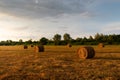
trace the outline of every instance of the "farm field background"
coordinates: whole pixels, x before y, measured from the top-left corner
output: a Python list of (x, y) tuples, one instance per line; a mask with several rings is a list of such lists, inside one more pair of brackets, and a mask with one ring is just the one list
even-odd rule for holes
[(94, 58), (92, 59), (79, 59), (76, 53), (77, 49), (81, 46), (73, 46), (70, 48), (66, 46), (45, 46), (45, 52), (35, 53), (34, 51), (34, 47), (30, 47), (29, 45), (28, 49), (24, 49), (23, 46), (0, 46), (0, 80), (120, 80), (120, 45), (107, 45), (103, 48), (99, 48), (98, 46), (92, 46), (95, 50), (96, 53)]

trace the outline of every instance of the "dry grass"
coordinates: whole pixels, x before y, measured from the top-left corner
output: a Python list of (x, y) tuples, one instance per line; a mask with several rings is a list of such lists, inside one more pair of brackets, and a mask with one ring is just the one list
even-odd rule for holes
[(87, 60), (79, 59), (76, 55), (76, 50), (81, 46), (72, 46), (72, 48), (68, 48), (65, 46), (45, 46), (45, 52), (40, 53), (36, 53), (34, 52), (34, 48), (31, 48), (30, 45), (26, 51), (25, 49), (24, 51), (23, 46), (0, 46), (0, 80), (120, 80), (120, 46), (107, 46), (104, 48), (98, 49), (98, 47), (97, 46), (93, 46), (96, 52), (96, 54), (94, 58), (92, 59), (85, 59)]

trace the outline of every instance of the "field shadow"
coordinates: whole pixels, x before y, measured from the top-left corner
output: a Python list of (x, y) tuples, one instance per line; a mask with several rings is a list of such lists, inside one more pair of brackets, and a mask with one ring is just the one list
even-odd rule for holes
[(96, 59), (101, 59), (114, 60), (120, 60), (120, 53), (116, 52), (113, 53), (111, 52), (107, 53), (96, 53), (95, 57), (93, 58)]
[(31, 75), (9, 75), (1, 79), (2, 80), (49, 80), (49, 78), (47, 79), (41, 77), (37, 75), (33, 75), (35, 74)]
[(94, 59), (101, 59), (112, 60), (120, 60), (120, 57), (105, 57), (99, 56), (101, 57), (94, 57)]
[(104, 52), (106, 51), (102, 52), (104, 51), (99, 52), (101, 51), (98, 52), (98, 51), (95, 53), (120, 53), (120, 51), (115, 51), (117, 52), (113, 51), (115, 52), (108, 51)]
[(55, 51), (51, 50), (53, 51), (49, 50), (44, 51), (46, 52), (53, 53), (75, 53), (75, 51), (57, 51), (53, 50)]

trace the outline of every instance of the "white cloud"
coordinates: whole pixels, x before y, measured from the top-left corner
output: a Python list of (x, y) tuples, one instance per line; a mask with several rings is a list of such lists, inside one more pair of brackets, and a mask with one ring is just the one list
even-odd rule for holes
[(108, 34), (117, 34), (115, 33), (120, 34), (120, 22), (112, 22), (110, 23), (109, 23), (104, 26), (103, 27), (101, 32)]

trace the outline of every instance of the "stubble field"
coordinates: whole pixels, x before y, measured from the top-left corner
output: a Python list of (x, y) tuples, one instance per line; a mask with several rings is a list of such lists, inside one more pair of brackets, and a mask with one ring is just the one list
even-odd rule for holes
[(120, 80), (120, 46), (115, 45), (111, 46), (109, 45), (102, 48), (97, 47), (99, 46), (91, 46), (94, 47), (96, 53), (94, 58), (92, 59), (79, 59), (76, 53), (77, 49), (81, 46), (74, 46), (70, 48), (65, 46), (45, 46), (45, 52), (35, 53), (33, 48), (29, 46), (29, 48), (27, 49), (23, 49), (23, 46), (0, 46), (0, 80)]

